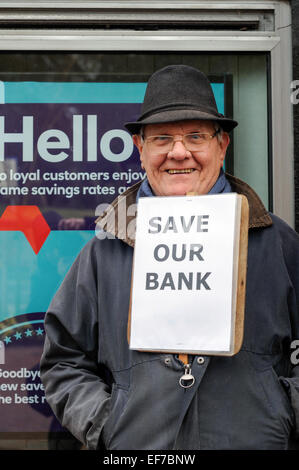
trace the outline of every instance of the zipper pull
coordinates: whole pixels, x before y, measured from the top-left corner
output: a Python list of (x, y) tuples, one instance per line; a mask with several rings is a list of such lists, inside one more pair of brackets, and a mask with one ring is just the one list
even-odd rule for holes
[(184, 371), (185, 373), (180, 377), (179, 384), (184, 388), (188, 388), (192, 387), (195, 381), (195, 379), (193, 375), (191, 373), (191, 364), (186, 364), (184, 367)]

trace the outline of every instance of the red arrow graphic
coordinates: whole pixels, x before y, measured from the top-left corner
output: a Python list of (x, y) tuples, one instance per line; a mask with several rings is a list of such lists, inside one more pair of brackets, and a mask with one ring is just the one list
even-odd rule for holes
[(5, 210), (0, 219), (0, 231), (22, 231), (36, 255), (39, 252), (50, 232), (50, 228), (39, 209), (37, 206), (8, 206)]

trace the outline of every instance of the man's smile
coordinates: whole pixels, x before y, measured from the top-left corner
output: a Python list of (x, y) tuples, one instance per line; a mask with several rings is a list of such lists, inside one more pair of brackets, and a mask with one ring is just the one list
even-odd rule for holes
[(186, 169), (169, 169), (165, 171), (169, 174), (186, 174), (191, 173), (196, 170), (193, 168), (188, 168)]

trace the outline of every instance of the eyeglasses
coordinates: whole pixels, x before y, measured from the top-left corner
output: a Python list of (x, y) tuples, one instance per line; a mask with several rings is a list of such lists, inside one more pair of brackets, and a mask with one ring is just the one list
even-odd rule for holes
[(200, 150), (203, 146), (217, 135), (220, 131), (220, 129), (217, 129), (214, 134), (202, 133), (193, 133), (181, 135), (179, 139), (174, 136), (170, 135), (155, 135), (142, 138), (145, 142), (153, 152), (169, 153), (173, 148), (175, 142), (182, 141), (186, 149), (187, 150), (193, 152)]

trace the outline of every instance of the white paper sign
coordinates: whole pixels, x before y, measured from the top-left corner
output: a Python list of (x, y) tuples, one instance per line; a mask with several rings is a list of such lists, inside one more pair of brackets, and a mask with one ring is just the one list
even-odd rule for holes
[(238, 232), (235, 222), (238, 215), (237, 207), (238, 201), (236, 193), (185, 197), (186, 196), (140, 198), (138, 204), (137, 224), (134, 259), (131, 316), (130, 349), (193, 353), (199, 352), (229, 351), (232, 339), (232, 315), (235, 299), (233, 294), (236, 287), (234, 253)]

